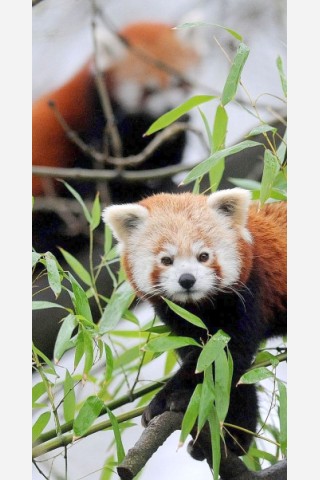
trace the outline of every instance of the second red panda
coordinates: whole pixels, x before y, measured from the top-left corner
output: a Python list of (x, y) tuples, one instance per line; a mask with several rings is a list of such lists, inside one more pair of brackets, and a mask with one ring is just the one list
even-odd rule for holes
[[(237, 385), (240, 377), (250, 366), (261, 342), (274, 336), (286, 335), (286, 202), (266, 204), (261, 210), (256, 204), (250, 202), (250, 192), (237, 188), (219, 191), (208, 196), (188, 193), (154, 195), (135, 204), (114, 205), (106, 208), (103, 213), (103, 219), (111, 228), (120, 248), (123, 264), (128, 278), (138, 296), (150, 301), (160, 319), (171, 328), (174, 334), (191, 337), (200, 342), (205, 340), (203, 330), (185, 321), (168, 308), (162, 297), (168, 298), (201, 318), (211, 335), (221, 329), (231, 336), (229, 347), (234, 363), (234, 368), (229, 411), (225, 421), (254, 432), (257, 426), (258, 408), (255, 385)], [(154, 398), (144, 412), (142, 419), (144, 426), (155, 416), (167, 410), (185, 411), (196, 384), (202, 381), (202, 376), (194, 373), (200, 350), (196, 347), (188, 347), (178, 351), (182, 360), (181, 368)], [(226, 438), (227, 445), (239, 455), (248, 450), (252, 437), (244, 431), (231, 429), (233, 437)]]
[[(112, 42), (118, 42), (116, 47), (110, 44), (110, 33), (107, 40), (99, 33), (98, 57), (99, 67), (103, 72), (106, 86), (111, 99), (117, 125), (123, 145), (123, 156), (138, 154), (151, 140), (142, 136), (154, 120), (167, 110), (179, 104), (185, 96), (186, 88), (179, 79), (179, 75), (188, 73), (198, 60), (198, 55), (192, 47), (182, 41), (170, 25), (154, 22), (138, 22), (126, 26), (119, 33), (123, 41), (128, 43), (130, 48), (126, 48), (113, 38)], [(32, 165), (59, 167), (71, 167), (79, 165), (79, 158), (84, 155), (75, 144), (69, 139), (49, 106), (49, 102), (54, 102), (56, 107), (71, 129), (78, 133), (81, 138), (99, 149), (102, 148), (105, 121), (94, 79), (94, 63), (91, 57), (72, 78), (55, 90), (44, 95), (34, 102), (32, 110)], [(154, 168), (180, 162), (186, 136), (182, 133), (173, 141), (168, 143), (147, 161), (141, 168)], [(33, 194), (37, 196), (50, 192), (50, 182), (44, 181), (42, 177), (33, 176)], [(112, 197), (113, 201), (124, 200), (123, 194), (129, 189), (132, 195), (131, 200), (141, 198), (136, 193), (139, 188), (127, 188), (119, 192), (115, 186)], [(115, 51), (113, 59), (109, 53), (110, 46)], [(145, 185), (144, 193), (149, 190)], [(87, 158), (86, 168), (90, 164)]]

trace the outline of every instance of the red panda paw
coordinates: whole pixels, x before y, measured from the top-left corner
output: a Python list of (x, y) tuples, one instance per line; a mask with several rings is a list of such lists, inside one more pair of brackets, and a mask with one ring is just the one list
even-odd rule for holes
[(193, 392), (192, 390), (183, 390), (185, 389), (171, 392), (166, 392), (160, 391), (153, 399), (148, 406), (143, 412), (141, 422), (144, 427), (147, 427), (150, 421), (155, 417), (165, 412), (166, 411), (185, 412)]

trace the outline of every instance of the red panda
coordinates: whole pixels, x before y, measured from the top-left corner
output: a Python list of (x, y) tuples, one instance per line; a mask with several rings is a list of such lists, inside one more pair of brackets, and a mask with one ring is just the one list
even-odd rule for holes
[[(198, 60), (198, 55), (192, 47), (182, 42), (170, 25), (152, 22), (138, 22), (127, 26), (118, 33), (133, 49), (120, 48), (116, 52), (121, 54), (110, 63), (110, 55), (104, 52), (111, 46), (107, 44), (98, 45), (98, 66), (103, 69), (107, 89), (111, 98), (120, 135), (123, 142), (123, 156), (133, 155), (140, 152), (151, 139), (141, 138), (152, 122), (167, 110), (177, 105), (185, 94), (186, 85), (182, 85), (179, 75), (186, 74)], [(77, 163), (77, 159), (82, 155), (78, 147), (68, 139), (49, 105), (50, 100), (54, 102), (57, 108), (70, 127), (86, 141), (95, 145), (101, 147), (105, 123), (94, 80), (94, 63), (91, 57), (72, 78), (59, 88), (46, 94), (34, 102), (32, 110), (32, 164), (56, 167), (74, 167)], [(168, 148), (162, 148), (156, 157), (148, 160), (148, 167), (144, 163), (143, 168), (156, 167), (180, 162), (184, 141), (184, 135), (180, 135), (178, 141)], [(33, 195), (38, 196), (47, 193), (46, 181), (42, 177), (33, 176)], [(121, 197), (120, 192), (114, 192)]]
[[(119, 244), (122, 259), (127, 277), (139, 297), (149, 300), (159, 318), (177, 335), (192, 337), (198, 341), (205, 341), (203, 330), (185, 321), (170, 310), (162, 297), (166, 297), (201, 318), (212, 335), (222, 328), (231, 338), (228, 346), (232, 355), (234, 366), (229, 412), (225, 421), (254, 432), (257, 426), (258, 408), (255, 385), (237, 385), (239, 378), (249, 368), (261, 342), (274, 336), (286, 335), (286, 202), (268, 203), (261, 208), (251, 200), (250, 192), (239, 188), (217, 191), (208, 196), (189, 193), (173, 194), (156, 194), (134, 204), (114, 205), (107, 207), (103, 212), (103, 219), (111, 228)], [(142, 422), (146, 426), (153, 417), (167, 410), (185, 411), (196, 384), (202, 381), (201, 374), (194, 374), (200, 349), (193, 347), (178, 350), (183, 365), (153, 399), (144, 412)], [(227, 445), (239, 455), (248, 450), (252, 437), (243, 431), (231, 429), (233, 438), (226, 438)]]

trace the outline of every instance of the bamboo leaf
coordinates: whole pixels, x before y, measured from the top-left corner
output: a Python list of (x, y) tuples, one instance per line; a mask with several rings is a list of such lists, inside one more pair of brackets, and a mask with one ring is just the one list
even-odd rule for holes
[(32, 428), (32, 441), (35, 442), (49, 422), (51, 416), (51, 412), (43, 412), (39, 417), (34, 424)]
[(276, 61), (278, 70), (279, 71), (281, 83), (284, 95), (287, 97), (287, 79), (285, 73), (284, 74), (283, 64), (282, 60), (280, 56), (278, 56)]
[(202, 372), (210, 366), (215, 360), (219, 354), (225, 347), (230, 340), (230, 336), (226, 334), (220, 329), (216, 334), (212, 336), (210, 340), (204, 346), (202, 351), (199, 356), (196, 369), (196, 373)]
[(73, 187), (72, 187), (66, 182), (62, 180), (58, 180), (61, 181), (82, 207), (85, 217), (89, 224), (91, 224), (92, 218), (91, 220), (91, 216), (83, 200), (79, 194), (79, 193), (75, 191)]
[(33, 251), (32, 254), (32, 267), (34, 267), (38, 261), (39, 261), (42, 256), (43, 255)]
[(251, 384), (259, 382), (267, 378), (271, 377), (275, 376), (274, 375), (270, 370), (265, 367), (257, 367), (247, 372), (243, 375), (241, 377), (238, 383), (239, 384)]
[(91, 287), (92, 285), (91, 278), (89, 273), (83, 266), (75, 257), (65, 250), (63, 248), (59, 247), (59, 249), (67, 263), (81, 280), (87, 285)]
[(101, 318), (99, 322), (99, 332), (101, 335), (109, 331), (114, 329), (122, 318), (125, 311), (128, 309), (135, 297), (134, 291), (127, 281), (121, 284), (118, 288), (114, 290), (112, 295), (107, 305), (104, 310)]
[[(104, 224), (104, 254), (106, 257), (109, 253), (112, 247), (112, 232), (110, 228), (107, 224)], [(115, 253), (117, 253), (116, 249), (115, 248)]]
[(187, 321), (192, 324), (198, 327), (203, 329), (208, 330), (206, 326), (199, 317), (191, 313), (185, 309), (171, 301), (163, 297), (162, 297), (171, 310), (179, 316)]
[(65, 307), (59, 304), (53, 302), (45, 301), (32, 301), (32, 310), (37, 310), (53, 308), (61, 308), (65, 310), (67, 310)]
[(77, 324), (76, 318), (74, 314), (69, 314), (63, 321), (58, 333), (55, 344), (54, 349), (54, 363), (58, 363), (64, 353), (70, 348), (74, 345), (70, 340), (73, 332)]
[(142, 350), (146, 351), (157, 352), (164, 352), (168, 350), (174, 350), (186, 346), (195, 346), (200, 347), (202, 346), (193, 339), (194, 338), (185, 337), (169, 336), (165, 336), (167, 337), (162, 337), (151, 340), (144, 346)]
[(81, 329), (78, 334), (76, 338), (75, 345), (74, 365), (74, 369), (76, 369), (78, 365), (84, 354), (84, 337), (83, 330)]
[(228, 412), (230, 399), (230, 394), (231, 380), (229, 377), (229, 365), (227, 355), (223, 349), (218, 355), (215, 361), (215, 402), (217, 414), (220, 422), (224, 421)]
[(202, 384), (198, 384), (195, 389), (192, 395), (182, 421), (181, 430), (179, 441), (179, 446), (183, 445), (187, 437), (193, 428), (195, 424), (198, 415), (200, 403), (202, 387)]
[(93, 205), (91, 213), (91, 220), (90, 227), (91, 231), (95, 230), (99, 225), (101, 220), (101, 210), (99, 196), (99, 192), (97, 192)]
[(198, 109), (205, 127), (206, 133), (207, 135), (210, 148), (210, 151), (213, 152), (212, 138), (212, 134), (210, 128), (209, 123), (205, 115), (202, 110), (198, 107)]
[(46, 386), (44, 382), (42, 381), (32, 387), (32, 400), (33, 406), (39, 398), (46, 392)]
[(64, 387), (64, 391), (63, 408), (64, 418), (66, 422), (72, 421), (74, 419), (76, 403), (74, 388), (74, 381), (68, 370), (66, 370), (66, 374), (63, 386)]
[(82, 316), (91, 322), (93, 322), (91, 311), (88, 299), (85, 292), (78, 282), (75, 279), (71, 273), (69, 272), (68, 276), (71, 284), (74, 296), (72, 300), (77, 315)]
[(200, 432), (206, 422), (208, 418), (212, 413), (212, 409), (214, 404), (215, 396), (215, 389), (212, 372), (212, 368), (210, 365), (204, 372), (204, 378), (202, 386), (199, 408), (198, 422), (197, 425), (198, 432)]
[(221, 455), (220, 429), (219, 419), (215, 408), (212, 406), (212, 414), (208, 418), (209, 425), (211, 434), (212, 450), (213, 468), (214, 480), (219, 480), (219, 474)]
[(187, 184), (193, 181), (209, 172), (216, 164), (221, 159), (239, 152), (245, 149), (255, 147), (263, 144), (261, 143), (249, 140), (246, 140), (238, 144), (226, 148), (216, 152), (207, 159), (197, 165), (191, 170), (181, 184)]
[(235, 97), (238, 85), (240, 81), (240, 77), (245, 63), (248, 57), (249, 53), (249, 48), (244, 43), (240, 43), (238, 47), (237, 52), (228, 75), (222, 94), (221, 101), (222, 105), (226, 105)]
[(79, 412), (74, 421), (73, 426), (74, 435), (77, 437), (81, 437), (88, 431), (90, 427), (99, 415), (104, 405), (103, 401), (99, 397), (95, 396), (89, 396), (85, 401), (81, 408), (80, 408)]
[(33, 344), (32, 345), (32, 349), (34, 353), (44, 361), (49, 368), (51, 370), (48, 372), (58, 377), (60, 376), (56, 373), (55, 368), (51, 360), (42, 352)]
[(264, 166), (261, 183), (260, 196), (260, 201), (261, 207), (270, 196), (272, 189), (274, 181), (279, 171), (279, 161), (277, 157), (268, 149), (266, 149), (264, 155)]
[(242, 41), (242, 36), (234, 30), (231, 29), (223, 26), (219, 24), (204, 22), (198, 21), (200, 22), (187, 22), (183, 24), (177, 26), (173, 28), (176, 29), (180, 29), (197, 27), (206, 26), (212, 26), (221, 28), (229, 33), (235, 38), (240, 41)]
[(252, 129), (246, 136), (247, 137), (249, 137), (257, 135), (271, 131), (276, 134), (277, 128), (271, 126), (267, 124), (263, 124), (259, 126)]
[[(225, 148), (225, 142), (227, 131), (228, 120), (228, 116), (225, 109), (221, 104), (217, 108), (214, 122), (212, 138), (212, 153)], [(209, 172), (210, 188), (211, 192), (216, 191), (219, 185), (223, 175), (225, 167), (225, 158), (221, 158), (210, 170)]]
[(283, 455), (287, 455), (287, 391), (286, 387), (284, 383), (278, 380), (279, 398), (279, 410), (280, 432), (279, 439), (280, 441), (281, 451)]
[(48, 280), (50, 287), (54, 293), (56, 298), (58, 297), (61, 292), (61, 281), (59, 272), (56, 259), (54, 255), (50, 252), (46, 252), (44, 258), (45, 256), (46, 268), (47, 268)]
[(117, 419), (108, 407), (106, 407), (106, 408), (110, 421), (111, 422), (115, 440), (116, 443), (117, 455), (118, 464), (120, 464), (124, 458), (125, 457), (125, 453), (121, 437), (121, 435)]
[(84, 347), (85, 361), (83, 373), (84, 376), (87, 376), (91, 369), (93, 365), (94, 355), (93, 340), (91, 336), (88, 331), (84, 329), (83, 331)]
[(177, 107), (162, 115), (154, 122), (152, 124), (144, 135), (147, 136), (152, 134), (168, 126), (195, 107), (199, 105), (214, 99), (218, 97), (214, 96), (208, 95), (197, 95), (192, 97)]
[(111, 349), (106, 343), (104, 343), (106, 360), (105, 375), (105, 380), (106, 382), (110, 381), (112, 377), (113, 367), (113, 357)]

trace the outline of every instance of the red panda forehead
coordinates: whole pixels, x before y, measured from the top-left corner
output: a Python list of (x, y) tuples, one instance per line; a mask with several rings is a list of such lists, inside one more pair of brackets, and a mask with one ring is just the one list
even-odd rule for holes
[(155, 246), (153, 250), (155, 254), (160, 253), (168, 245), (175, 245), (180, 254), (189, 254), (193, 253), (194, 245), (200, 242), (209, 247), (214, 245), (215, 232), (220, 231), (220, 226), (215, 224), (213, 213), (207, 204), (206, 197), (201, 195), (185, 194), (172, 195), (168, 194), (159, 194), (144, 200), (139, 203), (149, 210), (150, 214), (146, 234), (152, 241)]

